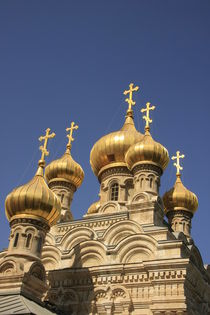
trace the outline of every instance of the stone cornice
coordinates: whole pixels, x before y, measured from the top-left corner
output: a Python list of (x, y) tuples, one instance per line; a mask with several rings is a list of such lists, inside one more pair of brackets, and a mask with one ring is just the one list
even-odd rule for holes
[(62, 188), (64, 187), (74, 192), (76, 191), (76, 189), (75, 184), (74, 186), (71, 182), (62, 180), (61, 178), (60, 180), (58, 179), (56, 180), (50, 181), (48, 185), (50, 189), (57, 188)]
[(47, 232), (49, 231), (49, 226), (42, 220), (38, 220), (30, 218), (17, 218), (15, 219), (10, 222), (10, 226), (11, 228), (15, 226), (16, 225), (22, 224), (25, 225), (32, 225), (38, 228), (40, 228)]
[(133, 171), (134, 174), (138, 173), (142, 171), (150, 171), (154, 172), (159, 176), (161, 176), (163, 172), (161, 168), (155, 165), (151, 164), (139, 164), (135, 166), (132, 171)]
[(116, 167), (111, 167), (105, 170), (100, 174), (99, 181), (101, 182), (107, 178), (108, 177), (110, 177), (114, 175), (126, 175), (132, 178), (133, 176), (133, 175), (130, 170), (126, 167), (122, 166), (118, 166)]

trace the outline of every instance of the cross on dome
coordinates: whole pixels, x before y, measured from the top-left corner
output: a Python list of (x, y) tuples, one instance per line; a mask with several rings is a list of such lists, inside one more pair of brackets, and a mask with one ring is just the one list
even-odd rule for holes
[(49, 155), (49, 151), (47, 151), (47, 147), (48, 141), (50, 138), (54, 138), (56, 134), (54, 132), (50, 134), (51, 129), (47, 127), (45, 136), (41, 136), (39, 137), (39, 141), (43, 141), (44, 139), (44, 144), (38, 148), (42, 151), (40, 152), (42, 152), (41, 159), (39, 162), (40, 166), (42, 165), (43, 167), (45, 164), (45, 156), (48, 156)]
[(180, 155), (180, 151), (177, 151), (176, 154), (176, 156), (172, 156), (171, 160), (172, 159), (173, 160), (177, 160), (175, 161), (177, 162), (172, 164), (177, 168), (177, 174), (176, 172), (177, 177), (180, 177), (181, 175), (180, 170), (183, 170), (183, 168), (180, 164), (180, 159), (185, 157), (185, 156), (184, 154)]
[(142, 114), (143, 113), (146, 112), (146, 115), (143, 116), (143, 118), (146, 122), (145, 129), (145, 131), (149, 131), (150, 129), (150, 123), (152, 123), (152, 120), (149, 115), (151, 110), (154, 110), (155, 108), (155, 106), (151, 106), (150, 108), (151, 103), (147, 102), (146, 104), (146, 108), (141, 109)]
[(76, 126), (74, 122), (71, 122), (71, 127), (66, 128), (66, 131), (70, 133), (66, 135), (68, 136), (67, 137), (69, 140), (66, 147), (67, 149), (67, 153), (70, 153), (71, 145), (71, 144), (74, 140), (73, 136), (71, 135), (73, 135), (73, 131), (78, 129), (79, 127), (77, 124)]
[(135, 88), (133, 83), (130, 83), (129, 86), (129, 90), (126, 90), (122, 93), (125, 95), (129, 94), (129, 98), (127, 98), (124, 100), (128, 103), (129, 107), (128, 108), (128, 112), (132, 112), (132, 106), (133, 106), (137, 103), (133, 101), (132, 96), (133, 98), (133, 93), (134, 91), (138, 91), (139, 89), (139, 88), (137, 85)]

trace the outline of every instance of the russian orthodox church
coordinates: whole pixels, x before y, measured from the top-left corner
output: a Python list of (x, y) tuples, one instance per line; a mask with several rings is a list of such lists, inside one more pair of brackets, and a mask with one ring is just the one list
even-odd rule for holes
[(183, 185), (181, 177), (181, 160), (184, 156), (178, 151), (173, 158), (177, 171), (174, 186), (160, 198), (159, 191), (161, 177), (169, 162), (168, 150), (161, 144), (155, 141), (150, 133), (151, 116), (149, 112), (156, 108), (148, 102), (142, 111), (145, 122), (145, 134), (140, 133), (135, 127), (132, 106), (136, 104), (133, 100), (133, 93), (139, 89), (130, 83), (129, 90), (124, 92), (128, 106), (124, 124), (121, 129), (104, 136), (95, 143), (90, 154), (90, 165), (100, 184), (99, 199), (91, 205), (82, 219), (74, 220), (71, 211), (71, 203), (75, 193), (82, 183), (84, 176), (83, 168), (72, 158), (71, 151), (74, 130), (79, 127), (73, 123), (67, 130), (68, 143), (65, 152), (61, 158), (53, 161), (45, 167), (45, 158), (49, 153), (47, 149), (48, 140), (56, 135), (48, 128), (45, 135), (38, 139), (44, 142), (40, 149), (42, 153), (35, 176), (25, 185), (15, 188), (7, 197), (5, 203), (5, 212), (10, 224), (9, 248), (0, 253), (0, 314), (31, 314), (112, 315), (116, 314), (131, 315), (210, 315), (210, 267), (203, 264), (200, 253), (191, 236), (191, 222), (198, 205), (197, 196)]

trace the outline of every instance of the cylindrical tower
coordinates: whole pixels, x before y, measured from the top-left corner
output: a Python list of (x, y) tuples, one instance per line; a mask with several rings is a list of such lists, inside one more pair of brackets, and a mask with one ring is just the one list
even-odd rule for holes
[(180, 154), (178, 150), (175, 157), (171, 158), (177, 160), (177, 162), (173, 164), (177, 167), (176, 181), (172, 189), (164, 194), (163, 198), (165, 213), (168, 218), (169, 223), (173, 231), (178, 232), (183, 232), (186, 236), (190, 237), (191, 233), (191, 221), (194, 214), (198, 207), (198, 200), (195, 194), (187, 189), (183, 184), (181, 180), (180, 170), (184, 169), (180, 165), (179, 159), (185, 156)]
[(148, 116), (150, 110), (155, 108), (154, 106), (150, 107), (150, 103), (147, 103), (147, 108), (141, 111), (147, 111), (147, 116), (144, 116), (145, 121), (146, 119), (145, 133), (144, 137), (138, 142), (130, 147), (126, 154), (125, 159), (129, 169), (131, 170), (134, 176), (134, 197), (143, 192), (148, 194), (152, 196), (159, 196), (160, 177), (167, 166), (169, 161), (169, 157), (167, 149), (159, 143), (153, 140), (150, 131), (149, 123), (153, 121)]

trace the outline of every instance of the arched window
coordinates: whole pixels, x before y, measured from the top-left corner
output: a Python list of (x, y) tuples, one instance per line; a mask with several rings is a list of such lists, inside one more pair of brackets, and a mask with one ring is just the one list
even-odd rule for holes
[(31, 241), (32, 237), (32, 235), (30, 232), (27, 236), (26, 243), (26, 248), (29, 248), (30, 246)]
[(144, 178), (141, 178), (140, 183), (140, 187), (143, 188), (143, 186)]
[(150, 179), (150, 188), (152, 188), (153, 183), (153, 179), (151, 177)]
[(19, 237), (19, 233), (16, 233), (14, 242), (13, 247), (17, 247)]
[(111, 200), (113, 201), (117, 201), (118, 199), (119, 191), (119, 187), (118, 183), (113, 183), (115, 184), (112, 184), (110, 188), (110, 192)]

